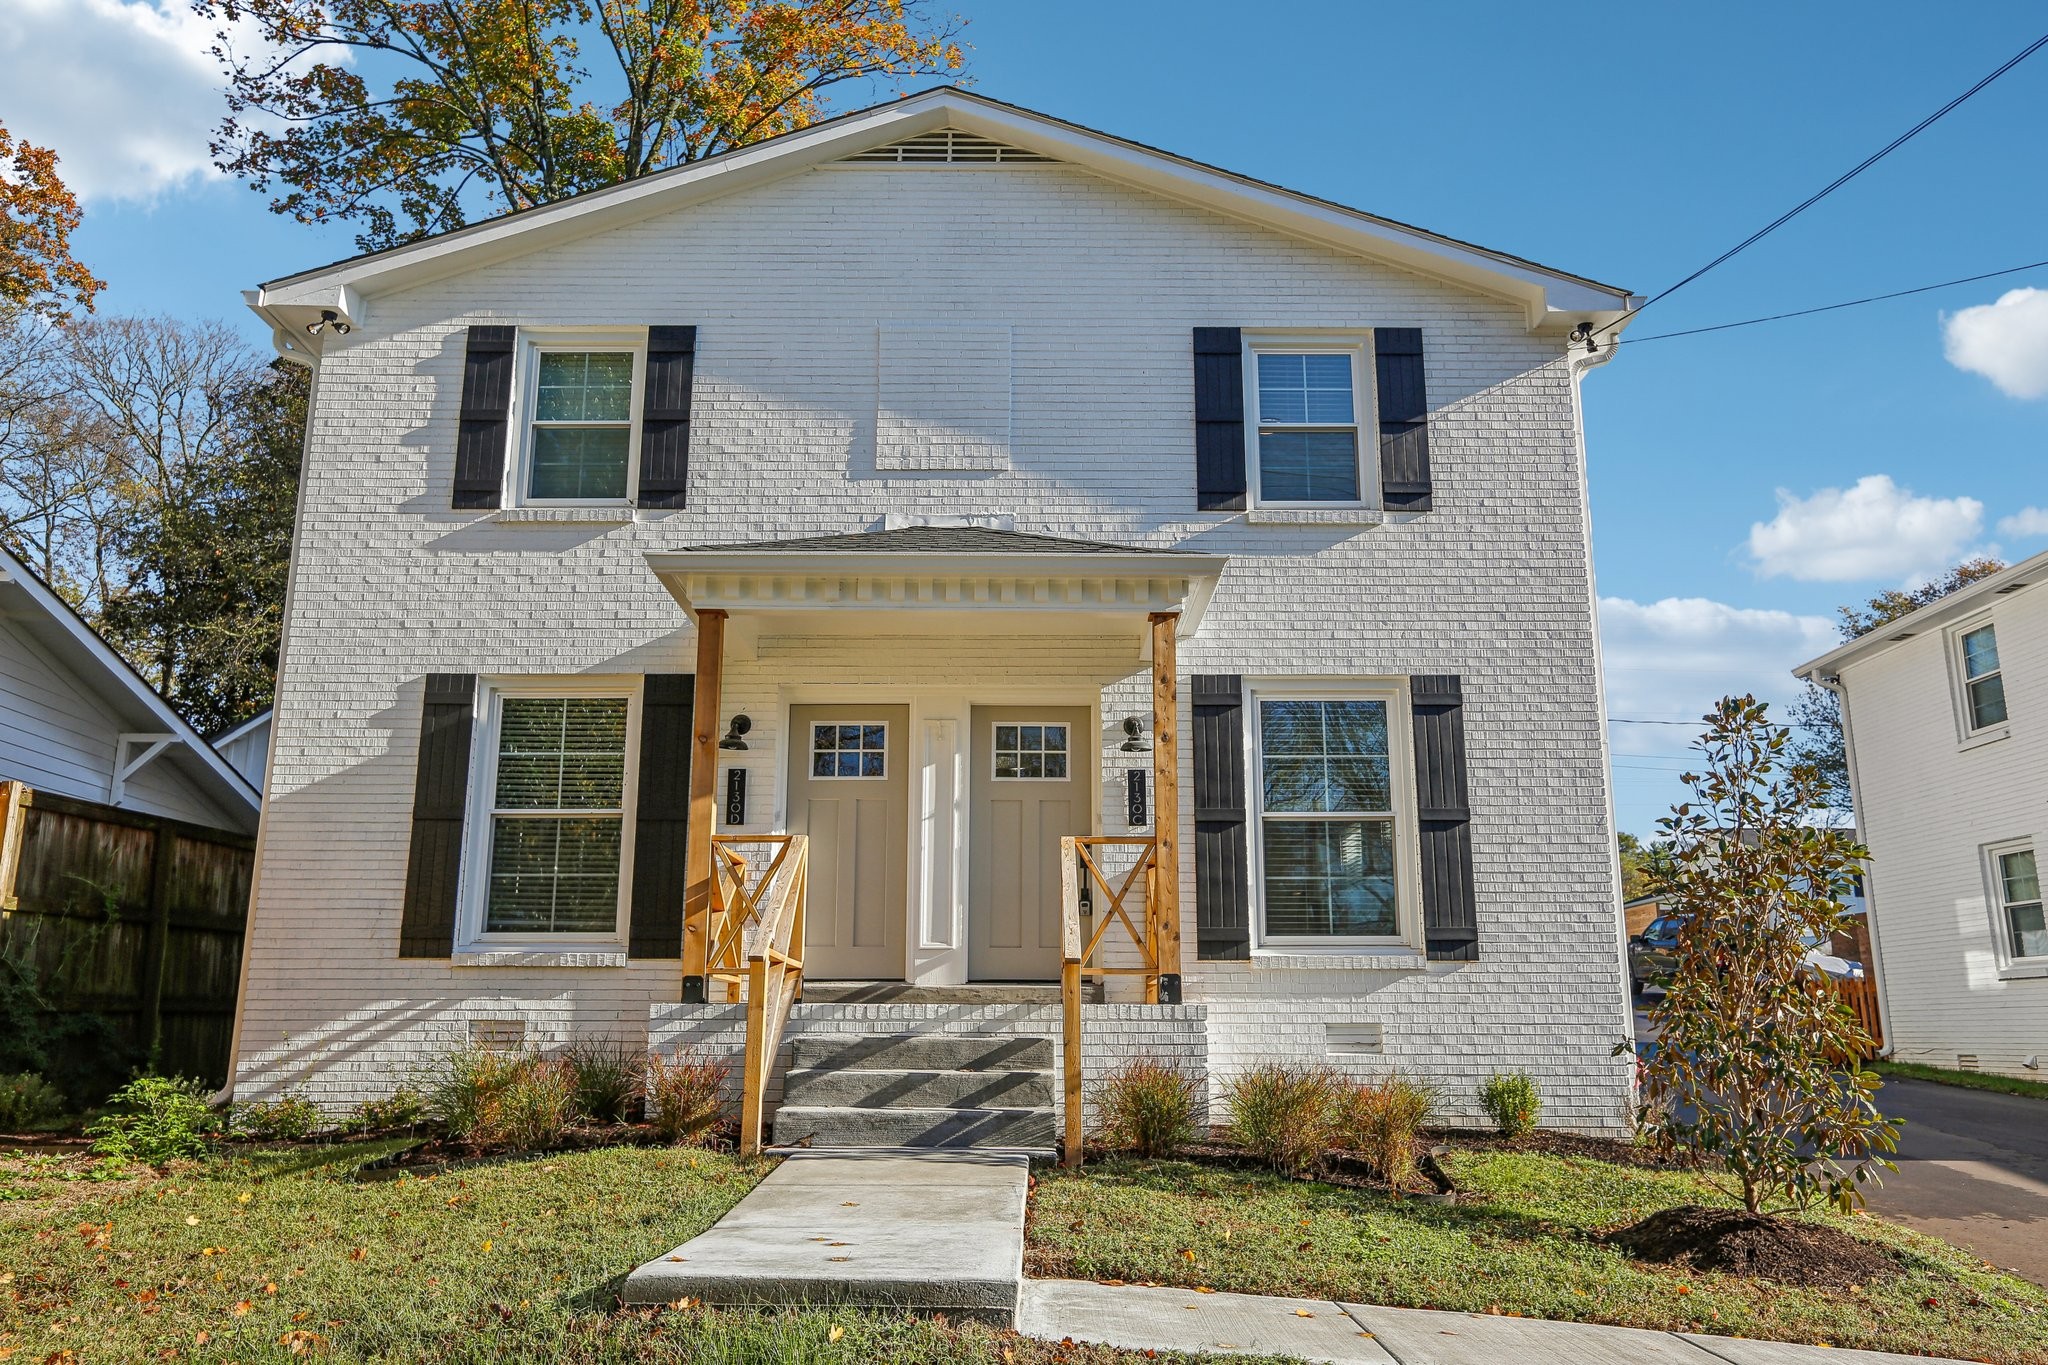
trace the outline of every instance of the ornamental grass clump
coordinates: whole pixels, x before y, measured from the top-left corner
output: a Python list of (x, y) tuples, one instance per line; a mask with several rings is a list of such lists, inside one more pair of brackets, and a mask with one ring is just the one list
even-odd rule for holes
[(1422, 1133), (1435, 1107), (1435, 1093), (1427, 1086), (1395, 1074), (1381, 1080), (1362, 1082), (1347, 1088), (1338, 1098), (1337, 1124), (1341, 1143), (1373, 1168), (1379, 1178), (1398, 1189), (1416, 1174)]
[(1225, 1099), (1231, 1137), (1245, 1152), (1291, 1178), (1309, 1175), (1320, 1166), (1339, 1134), (1340, 1103), (1348, 1087), (1346, 1080), (1327, 1068), (1266, 1062), (1239, 1074), (1227, 1084)]
[(588, 1039), (575, 1042), (562, 1055), (574, 1072), (576, 1106), (581, 1115), (596, 1123), (624, 1123), (636, 1118), (641, 1102), (641, 1087), (647, 1053), (617, 1039)]
[(1105, 1147), (1153, 1159), (1166, 1158), (1199, 1136), (1195, 1117), (1202, 1100), (1202, 1081), (1155, 1058), (1138, 1058), (1115, 1069), (1098, 1083), (1093, 1097), (1097, 1118), (1096, 1140)]
[(532, 1059), (525, 1054), (494, 1050), (472, 1044), (450, 1053), (436, 1076), (431, 1080), (427, 1094), (427, 1111), (442, 1124), (451, 1138), (471, 1141), (500, 1095), (515, 1082), (522, 1067)]
[(575, 1068), (561, 1058), (520, 1057), (508, 1082), (491, 1094), (480, 1106), (468, 1139), (478, 1146), (516, 1151), (531, 1151), (558, 1146), (577, 1117)]
[(1482, 1086), (1479, 1095), (1481, 1106), (1502, 1136), (1512, 1139), (1524, 1136), (1535, 1128), (1541, 1112), (1540, 1096), (1535, 1082), (1526, 1072), (1495, 1073)]
[(662, 1137), (676, 1144), (702, 1145), (711, 1139), (726, 1111), (724, 1091), (731, 1068), (687, 1050), (667, 1059), (655, 1052), (647, 1056), (645, 1088), (650, 1120)]

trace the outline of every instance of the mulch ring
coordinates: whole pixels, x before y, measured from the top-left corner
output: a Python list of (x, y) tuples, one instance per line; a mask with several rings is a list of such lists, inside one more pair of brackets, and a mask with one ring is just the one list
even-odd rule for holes
[(1834, 1228), (1773, 1216), (1754, 1215), (1742, 1210), (1686, 1205), (1663, 1210), (1630, 1226), (1604, 1234), (1600, 1239), (1641, 1259), (1770, 1280), (1794, 1286), (1845, 1287), (1900, 1275), (1904, 1268), (1885, 1251)]

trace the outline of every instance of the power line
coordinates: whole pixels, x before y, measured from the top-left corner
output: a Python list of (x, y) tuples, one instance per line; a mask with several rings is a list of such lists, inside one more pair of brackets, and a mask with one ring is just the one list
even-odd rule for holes
[(1609, 717), (1609, 724), (1631, 724), (1700, 727), (1704, 724), (1700, 721), (1648, 719)]
[(1936, 291), (1957, 286), (2048, 267), (2048, 259), (2002, 270), (1821, 306), (1739, 321), (1640, 337), (1621, 338), (1614, 344), (1623, 345), (1710, 333), (1817, 314)]
[(1609, 331), (1619, 327), (1630, 318), (1695, 281), (1777, 230), (1855, 178), (1980, 92), (2048, 43), (2048, 34), (2043, 34), (1970, 87), (1821, 189), (1715, 258), (1599, 330)]

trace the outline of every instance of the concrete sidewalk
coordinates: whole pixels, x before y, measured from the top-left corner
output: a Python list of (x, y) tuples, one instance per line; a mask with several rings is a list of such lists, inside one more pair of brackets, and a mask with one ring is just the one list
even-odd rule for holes
[(1025, 1283), (1018, 1328), (1033, 1337), (1143, 1349), (1278, 1355), (1337, 1365), (1579, 1365), (1805, 1365), (1929, 1361), (1921, 1357), (1533, 1319), (1388, 1308), (1310, 1300), (1100, 1284), (1087, 1281), (1048, 1280)]

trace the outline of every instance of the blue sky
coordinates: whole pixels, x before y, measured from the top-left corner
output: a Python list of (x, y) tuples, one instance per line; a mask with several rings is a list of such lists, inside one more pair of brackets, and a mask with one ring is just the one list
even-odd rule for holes
[[(983, 93), (1556, 266), (1653, 294), (1771, 219), (1977, 79), (2042, 31), (2042, 10), (2030, 3), (1539, 7), (1501, 3), (1416, 6), (1302, 1), (1256, 8), (1207, 0), (1106, 5), (1065, 0), (956, 0), (970, 20), (971, 73)], [(1632, 344), (1588, 381), (1586, 396), (1596, 554), (1613, 715), (1636, 720), (1688, 720), (1728, 689), (1789, 697), (1788, 667), (1832, 641), (1832, 609), (1988, 548), (2012, 558), (2048, 550), (2048, 269), (1861, 309), (1702, 337)], [(206, 171), (205, 131), (219, 114), (201, 27), (179, 0), (7, 0), (0, 4), (0, 123), (57, 149), (89, 213), (75, 247), (110, 284), (102, 310), (241, 318), (239, 289), (352, 251), (348, 230), (315, 231), (268, 215), (257, 195)], [(1640, 318), (1633, 337), (1838, 301), (2048, 259), (2048, 178), (2040, 174), (2041, 130), (2048, 127), (2048, 52), (2043, 52), (1801, 219)], [(1688, 731), (1679, 725), (1614, 725), (1620, 827), (1645, 834), (1673, 800)]]

